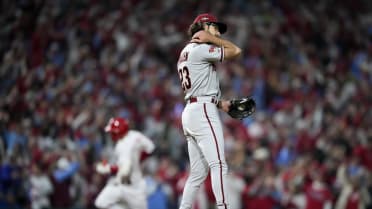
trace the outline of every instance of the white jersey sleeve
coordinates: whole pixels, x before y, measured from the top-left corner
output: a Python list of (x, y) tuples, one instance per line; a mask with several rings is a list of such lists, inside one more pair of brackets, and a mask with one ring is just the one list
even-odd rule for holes
[(139, 143), (140, 143), (140, 147), (148, 154), (152, 153), (154, 151), (155, 147), (154, 143), (149, 138), (144, 135), (140, 133), (141, 137), (141, 139)]
[(198, 46), (198, 50), (196, 50), (196, 54), (200, 57), (202, 61), (213, 62), (222, 62), (224, 58), (224, 52), (223, 47), (219, 47), (215, 45), (207, 44), (201, 44)]

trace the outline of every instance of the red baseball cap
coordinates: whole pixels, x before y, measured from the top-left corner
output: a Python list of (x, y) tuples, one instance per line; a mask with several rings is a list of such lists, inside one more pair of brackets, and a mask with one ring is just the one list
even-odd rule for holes
[(116, 141), (125, 135), (126, 135), (129, 129), (129, 127), (128, 123), (126, 119), (119, 117), (115, 117), (117, 118), (111, 118), (108, 123), (105, 127), (105, 132), (107, 132), (111, 133), (112, 138), (115, 142)]
[(217, 17), (214, 16), (214, 15), (207, 13), (202, 13), (204, 14), (200, 14), (194, 19), (193, 23), (201, 22), (204, 23), (210, 22), (208, 23), (214, 23), (218, 25), (219, 31), (222, 34), (226, 32), (227, 30), (227, 25), (225, 23), (219, 22), (218, 21)]

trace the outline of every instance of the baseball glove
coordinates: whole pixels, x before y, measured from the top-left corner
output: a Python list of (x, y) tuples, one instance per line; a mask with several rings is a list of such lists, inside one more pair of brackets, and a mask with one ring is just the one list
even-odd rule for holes
[(255, 112), (256, 104), (254, 100), (252, 98), (248, 97), (243, 97), (245, 98), (235, 99), (231, 100), (231, 104), (228, 112), (227, 113), (233, 118), (242, 120), (243, 119), (251, 115)]

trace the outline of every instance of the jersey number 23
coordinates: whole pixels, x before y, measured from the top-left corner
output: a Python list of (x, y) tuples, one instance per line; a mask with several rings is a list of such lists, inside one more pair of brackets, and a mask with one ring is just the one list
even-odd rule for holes
[(178, 70), (178, 72), (181, 83), (183, 90), (186, 91), (186, 90), (191, 88), (191, 80), (189, 76), (189, 71), (187, 67), (185, 65), (184, 67)]

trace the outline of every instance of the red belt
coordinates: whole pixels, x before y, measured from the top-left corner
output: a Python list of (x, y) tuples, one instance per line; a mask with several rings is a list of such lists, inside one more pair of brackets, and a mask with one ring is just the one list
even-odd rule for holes
[(197, 101), (202, 102), (210, 102), (216, 104), (217, 104), (218, 100), (214, 97), (190, 97), (189, 100), (190, 103), (199, 102)]

